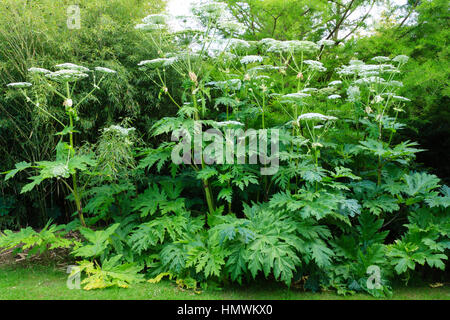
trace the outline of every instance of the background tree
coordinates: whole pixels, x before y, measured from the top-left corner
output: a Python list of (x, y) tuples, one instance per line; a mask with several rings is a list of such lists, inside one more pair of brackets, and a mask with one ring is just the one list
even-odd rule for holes
[(228, 2), (232, 13), (241, 23), (245, 24), (248, 29), (247, 37), (257, 39), (268, 37), (282, 40), (291, 39), (300, 39), (319, 40), (322, 38), (331, 39), (337, 41), (343, 41), (360, 29), (366, 26), (366, 22), (373, 8), (377, 1), (373, 0), (335, 0), (331, 1), (289, 0), (271, 0), (265, 1), (247, 0), (241, 1), (233, 0)]

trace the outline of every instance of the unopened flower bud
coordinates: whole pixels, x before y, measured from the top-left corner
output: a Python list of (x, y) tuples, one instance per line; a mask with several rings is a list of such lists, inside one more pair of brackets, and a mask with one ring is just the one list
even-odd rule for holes
[(194, 72), (189, 72), (189, 77), (191, 81), (197, 84), (198, 79), (197, 76)]
[(303, 80), (303, 78), (304, 78), (302, 73), (300, 71), (297, 75), (297, 79), (299, 79)]

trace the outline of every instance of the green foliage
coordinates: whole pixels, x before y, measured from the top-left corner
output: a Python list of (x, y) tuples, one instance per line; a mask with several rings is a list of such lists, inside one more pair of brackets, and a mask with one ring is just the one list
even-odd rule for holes
[(140, 212), (141, 217), (145, 217), (149, 215), (154, 215), (159, 210), (161, 214), (172, 213), (183, 213), (185, 210), (184, 198), (178, 198), (183, 188), (179, 185), (174, 186), (167, 184), (163, 184), (160, 190), (156, 184), (153, 184), (141, 194), (133, 201), (133, 210)]
[(409, 270), (414, 270), (417, 263), (423, 266), (426, 262), (431, 268), (445, 269), (445, 260), (449, 259), (445, 252), (450, 248), (449, 235), (450, 229), (449, 216), (437, 210), (432, 210), (424, 208), (420, 208), (408, 217), (408, 224), (406, 224), (408, 231), (401, 239), (396, 240), (393, 244), (389, 245), (387, 255), (391, 258), (391, 263), (398, 274), (407, 273), (406, 278), (407, 282), (409, 278)]
[(78, 267), (73, 268), (71, 275), (68, 277), (84, 273), (88, 276), (80, 282), (84, 285), (83, 289), (86, 290), (102, 289), (114, 286), (122, 288), (128, 288), (130, 284), (138, 283), (144, 281), (142, 274), (139, 274), (142, 268), (133, 264), (120, 264), (119, 261), (122, 257), (119, 255), (111, 257), (110, 259), (104, 261), (101, 267), (92, 262), (84, 260), (78, 263)]
[(83, 246), (77, 248), (72, 252), (76, 256), (86, 258), (93, 258), (101, 256), (104, 256), (108, 247), (111, 243), (111, 237), (118, 228), (120, 224), (116, 223), (104, 230), (94, 231), (90, 229), (86, 228), (81, 228), (80, 231), (81, 233), (88, 242), (88, 244), (83, 244)]
[(41, 254), (47, 251), (62, 248), (68, 248), (79, 245), (79, 243), (72, 239), (65, 237), (66, 233), (63, 231), (65, 227), (64, 225), (52, 225), (49, 221), (46, 226), (41, 230), (37, 232), (30, 227), (24, 228), (17, 232), (6, 230), (1, 234), (0, 232), (0, 247), (3, 251), (13, 249), (13, 253), (26, 252), (28, 257), (30, 257), (35, 254)]
[[(384, 221), (383, 219), (377, 219), (367, 212), (358, 217), (359, 225), (349, 234), (343, 235), (332, 242), (336, 256), (335, 255), (336, 262), (333, 266), (330, 278), (330, 285), (336, 288), (338, 293), (347, 294), (361, 291), (365, 291), (376, 296), (383, 296), (392, 294), (388, 279), (391, 272), (385, 258), (386, 249), (383, 243), (389, 231), (380, 232)], [(369, 279), (369, 268), (374, 266), (381, 271), (379, 275), (379, 286), (374, 288), (368, 287)]]

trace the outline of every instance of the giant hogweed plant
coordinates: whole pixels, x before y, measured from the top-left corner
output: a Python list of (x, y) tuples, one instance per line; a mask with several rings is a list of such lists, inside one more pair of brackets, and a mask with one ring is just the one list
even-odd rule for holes
[[(27, 102), (46, 114), (61, 126), (61, 131), (56, 134), (62, 136), (55, 148), (56, 156), (54, 161), (23, 162), (16, 164), (15, 169), (5, 172), (7, 181), (20, 172), (29, 169), (36, 169), (38, 174), (30, 178), (31, 182), (22, 187), (22, 193), (32, 191), (34, 187), (47, 179), (57, 179), (63, 183), (71, 193), (71, 199), (75, 202), (81, 233), (85, 240), (83, 244), (64, 237), (69, 226), (47, 225), (39, 234), (28, 227), (16, 233), (6, 230), (4, 236), (0, 237), (0, 245), (4, 250), (13, 248), (17, 251), (30, 249), (27, 254), (60, 248), (71, 248), (73, 256), (84, 258), (73, 271), (71, 276), (77, 273), (84, 273), (88, 276), (81, 282), (86, 290), (105, 288), (111, 286), (127, 287), (129, 283), (139, 282), (143, 277), (137, 273), (142, 269), (139, 265), (124, 263), (121, 254), (111, 254), (110, 245), (119, 243), (127, 235), (122, 233), (125, 227), (118, 231), (119, 224), (114, 224), (105, 230), (94, 231), (87, 227), (85, 213), (92, 215), (89, 219), (89, 225), (93, 225), (100, 220), (108, 220), (109, 216), (107, 212), (112, 203), (117, 203), (118, 196), (127, 191), (133, 192), (124, 170), (133, 168), (134, 160), (131, 149), (135, 140), (132, 133), (136, 129), (115, 125), (103, 129), (101, 137), (95, 145), (76, 146), (74, 136), (77, 132), (76, 125), (78, 119), (78, 107), (93, 95), (106, 77), (115, 74), (114, 70), (98, 66), (92, 71), (85, 67), (66, 62), (55, 67), (60, 70), (54, 72), (41, 68), (32, 68), (28, 71), (34, 75), (33, 79), (42, 83), (63, 100), (62, 105), (66, 110), (67, 119), (62, 120), (49, 113), (45, 108), (31, 98), (29, 90), (33, 83), (25, 82), (8, 84), (9, 87), (20, 90)], [(93, 72), (93, 83), (92, 90), (83, 94), (77, 102), (73, 100), (77, 82), (87, 78)], [(120, 184), (116, 183), (119, 178), (124, 181)], [(85, 209), (82, 203), (88, 200)], [(102, 187), (97, 185), (103, 181)]]
[[(340, 67), (336, 73), (342, 78), (332, 83), (343, 87), (346, 93), (348, 102), (354, 107), (353, 117), (347, 120), (352, 124), (354, 139), (340, 150), (353, 156), (352, 163), (362, 180), (351, 184), (355, 198), (361, 204), (363, 211), (371, 214), (381, 219), (378, 226), (386, 229), (391, 224), (408, 222), (406, 234), (394, 236), (401, 238), (386, 246), (370, 249), (380, 251), (373, 259), (380, 259), (384, 254), (388, 256), (388, 261), (381, 261), (373, 265), (384, 265), (383, 271), (387, 276), (391, 271), (403, 275), (409, 280), (409, 270), (414, 270), (417, 264), (444, 269), (448, 250), (448, 223), (449, 219), (447, 187), (443, 186), (439, 195), (440, 180), (435, 176), (424, 172), (416, 172), (412, 171), (415, 154), (425, 150), (417, 149), (417, 143), (407, 141), (399, 142), (394, 135), (405, 126), (399, 120), (399, 115), (404, 112), (404, 104), (409, 102), (408, 98), (400, 96), (396, 93), (402, 84), (396, 77), (401, 73), (400, 68), (408, 61), (408, 57), (402, 55), (391, 58), (379, 56), (372, 59), (374, 63), (368, 64), (358, 60), (352, 60), (349, 65)], [(422, 229), (425, 224), (416, 219), (420, 215), (424, 216), (421, 220), (429, 221), (428, 228)], [(377, 237), (365, 240), (367, 253), (372, 245), (368, 245)], [(354, 282), (353, 289), (360, 289), (363, 284)], [(439, 226), (435, 230), (430, 220), (436, 221)]]
[[(32, 83), (26, 82), (8, 84), (8, 87), (18, 89), (26, 99), (26, 103), (30, 103), (41, 112), (44, 112), (61, 126), (61, 131), (56, 135), (60, 135), (61, 139), (55, 148), (56, 154), (55, 160), (51, 161), (39, 161), (35, 163), (27, 162), (21, 162), (16, 164), (14, 169), (6, 172), (5, 180), (11, 179), (20, 172), (31, 168), (36, 170), (39, 174), (28, 178), (32, 181), (22, 188), (21, 193), (30, 192), (35, 187), (47, 179), (57, 179), (63, 183), (71, 193), (76, 206), (77, 212), (81, 225), (86, 226), (82, 205), (83, 191), (84, 187), (79, 185), (78, 176), (80, 172), (87, 174), (90, 172), (90, 167), (95, 167), (96, 162), (90, 155), (77, 153), (74, 136), (77, 131), (75, 125), (79, 119), (78, 114), (78, 107), (97, 90), (105, 77), (116, 72), (110, 69), (101, 67), (95, 67), (93, 82), (93, 87), (91, 91), (87, 93), (78, 101), (73, 101), (74, 92), (77, 82), (89, 77), (89, 72), (92, 72), (88, 68), (70, 63), (64, 63), (54, 67), (60, 70), (52, 72), (46, 69), (40, 68), (30, 68), (28, 72), (39, 76), (33, 78), (38, 81), (43, 81), (46, 87), (62, 99), (62, 107), (65, 108), (67, 119), (63, 120), (57, 118), (49, 112), (31, 97), (27, 90), (32, 86)], [(95, 77), (96, 74), (101, 76), (98, 81)], [(71, 184), (65, 180), (71, 178)]]

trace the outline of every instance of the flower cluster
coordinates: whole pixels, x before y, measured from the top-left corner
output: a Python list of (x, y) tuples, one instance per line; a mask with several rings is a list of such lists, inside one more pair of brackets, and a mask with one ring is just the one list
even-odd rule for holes
[(117, 125), (111, 125), (110, 127), (102, 129), (105, 131), (103, 132), (112, 132), (120, 135), (125, 137), (129, 135), (132, 132), (136, 130), (134, 127), (129, 128), (125, 128), (121, 126)]
[(333, 116), (328, 116), (318, 113), (306, 113), (301, 115), (297, 118), (297, 122), (299, 122), (301, 120), (317, 120), (322, 121), (337, 120), (337, 118)]
[(245, 56), (240, 59), (241, 64), (249, 64), (258, 62), (262, 62), (263, 61), (263, 57), (256, 55), (247, 55), (249, 56)]
[(292, 53), (301, 53), (299, 52), (313, 53), (319, 50), (319, 45), (313, 42), (309, 41), (294, 40), (284, 41), (280, 41), (269, 38), (265, 38), (267, 39), (262, 39), (259, 43), (264, 49), (265, 47), (266, 52), (281, 53), (291, 52)]
[(14, 82), (16, 83), (11, 83), (7, 84), (8, 87), (17, 88), (24, 88), (32, 86), (32, 84), (27, 82)]
[(327, 70), (320, 61), (312, 60), (305, 60), (303, 63), (309, 66), (308, 67), (308, 68), (314, 71), (321, 72), (323, 72)]
[(172, 57), (168, 58), (158, 58), (150, 60), (145, 60), (138, 63), (138, 66), (147, 67), (145, 68), (154, 69), (161, 67), (166, 67), (171, 65), (175, 62), (177, 61), (177, 57)]
[(161, 30), (165, 28), (169, 17), (167, 15), (161, 14), (151, 14), (142, 19), (143, 24), (139, 24), (135, 26), (135, 29), (152, 31), (153, 30)]
[(42, 68), (31, 67), (33, 68), (29, 68), (28, 70), (30, 73), (39, 74), (47, 74), (52, 72), (46, 69)]

